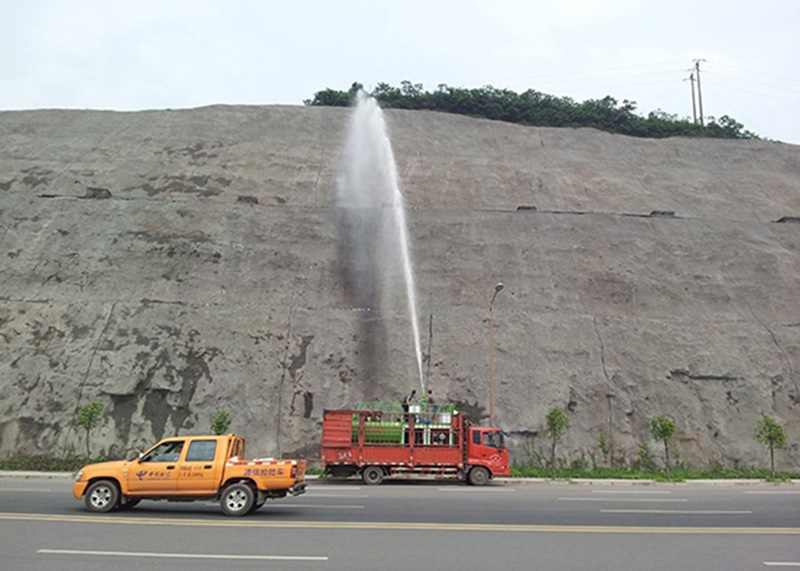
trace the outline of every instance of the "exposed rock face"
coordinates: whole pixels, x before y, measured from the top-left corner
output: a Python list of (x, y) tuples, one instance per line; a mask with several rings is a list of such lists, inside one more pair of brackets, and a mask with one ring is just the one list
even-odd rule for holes
[[(116, 455), (139, 449), (163, 435), (207, 431), (214, 411), (230, 411), (233, 431), (247, 435), (252, 455), (318, 456), (321, 411), (370, 399), (395, 400), (418, 382), (405, 306), (376, 323), (390, 340), (378, 366), (365, 353), (370, 315), (348, 303), (337, 247), (334, 183), (348, 109), (220, 106), (193, 110), (144, 112), (46, 111), (0, 113), (0, 217), (3, 261), (0, 272), (0, 455), (82, 449), (74, 417), (84, 403), (99, 399), (105, 406), (102, 426), (93, 433), (94, 447)], [(495, 423), (511, 434), (519, 455), (552, 406), (564, 407), (573, 423), (560, 450), (572, 458), (597, 448), (601, 431), (630, 460), (641, 441), (650, 441), (649, 421), (660, 413), (674, 419), (680, 457), (691, 464), (766, 465), (768, 452), (752, 436), (757, 418), (766, 412), (784, 424), (792, 447), (775, 455), (779, 468), (800, 466), (800, 224), (800, 147), (767, 142), (706, 140), (643, 140), (585, 130), (530, 128), (436, 113), (386, 111), (409, 216), (426, 353), (427, 385), (483, 422), (488, 422), (488, 304), (496, 281), (506, 285), (495, 302)]]

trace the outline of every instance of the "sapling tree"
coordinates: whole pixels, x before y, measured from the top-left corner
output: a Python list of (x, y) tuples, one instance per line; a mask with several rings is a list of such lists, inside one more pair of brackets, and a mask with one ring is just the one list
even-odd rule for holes
[(664, 443), (665, 451), (665, 466), (667, 479), (670, 480), (669, 469), (670, 471), (669, 450), (669, 444), (673, 437), (675, 429), (675, 425), (673, 421), (667, 417), (663, 416), (658, 416), (652, 420), (650, 428), (652, 436), (657, 440)]
[(231, 419), (229, 413), (226, 411), (218, 411), (212, 416), (211, 423), (212, 430), (215, 435), (221, 435), (225, 433), (228, 429), (231, 423)]
[(554, 407), (548, 413), (546, 417), (546, 425), (547, 433), (550, 438), (550, 462), (552, 474), (552, 478), (556, 479), (556, 448), (557, 444), (565, 434), (570, 424), (569, 418), (565, 414), (560, 408)]
[(91, 458), (90, 449), (90, 436), (91, 430), (97, 426), (100, 422), (103, 409), (103, 405), (98, 401), (94, 401), (89, 403), (88, 403), (81, 408), (76, 421), (77, 426), (84, 428), (86, 432), (85, 442), (86, 446), (87, 458)]
[(773, 481), (776, 476), (774, 464), (774, 452), (775, 448), (783, 448), (787, 443), (787, 438), (782, 425), (770, 416), (766, 414), (762, 414), (762, 416), (757, 423), (755, 431), (755, 438), (769, 448), (770, 456), (770, 468)]

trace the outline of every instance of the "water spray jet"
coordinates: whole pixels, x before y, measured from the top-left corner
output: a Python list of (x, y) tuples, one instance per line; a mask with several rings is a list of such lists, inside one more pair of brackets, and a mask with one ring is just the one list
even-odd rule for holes
[[(337, 181), (336, 204), (339, 212), (340, 246), (346, 276), (348, 293), (357, 307), (369, 310), (372, 322), (370, 328), (380, 327), (381, 310), (385, 307), (392, 284), (391, 273), (397, 266), (401, 269), (422, 395), (425, 389), (421, 346), (409, 233), (407, 225), (405, 203), (400, 190), (400, 182), (383, 114), (375, 99), (359, 90), (349, 126), (342, 163)], [(374, 334), (374, 329), (363, 333), (368, 337)]]

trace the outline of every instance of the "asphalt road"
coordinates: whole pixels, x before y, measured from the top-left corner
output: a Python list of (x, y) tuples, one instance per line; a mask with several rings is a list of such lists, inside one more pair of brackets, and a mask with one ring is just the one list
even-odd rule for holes
[(356, 482), (333, 484), (313, 482), (304, 496), (271, 501), (260, 511), (245, 518), (225, 518), (217, 504), (144, 502), (131, 511), (92, 515), (71, 494), (70, 480), (1, 478), (0, 483), (0, 570), (42, 570), (57, 566), (61, 571), (104, 569), (267, 569), (360, 570), (425, 568), (480, 569), (497, 567), (525, 569), (640, 569), (664, 570), (687, 569), (718, 570), (800, 568), (800, 485), (605, 484), (579, 485), (543, 483), (471, 487), (455, 482), (390, 482), (371, 488)]

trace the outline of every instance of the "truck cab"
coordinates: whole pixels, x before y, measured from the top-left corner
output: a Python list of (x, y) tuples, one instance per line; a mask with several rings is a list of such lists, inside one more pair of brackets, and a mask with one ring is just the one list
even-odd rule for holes
[(466, 450), (466, 474), (468, 483), (475, 485), (485, 485), (491, 476), (510, 476), (508, 451), (505, 447), (503, 433), (499, 429), (486, 427), (470, 426)]

